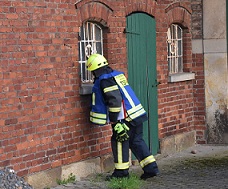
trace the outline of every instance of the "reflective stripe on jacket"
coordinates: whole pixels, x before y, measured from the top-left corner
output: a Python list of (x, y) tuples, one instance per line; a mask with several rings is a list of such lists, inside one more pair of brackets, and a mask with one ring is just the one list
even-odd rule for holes
[(114, 69), (114, 71), (108, 74), (104, 74), (100, 76), (100, 77), (96, 79), (92, 90), (92, 108), (90, 114), (90, 121), (96, 124), (103, 125), (107, 123), (108, 118), (107, 113), (108, 115), (108, 110), (103, 97), (101, 88), (100, 87), (100, 81), (103, 79), (107, 79), (113, 77), (115, 80), (118, 86), (122, 96), (125, 110), (126, 112), (126, 121), (130, 122), (131, 121), (141, 116), (146, 114), (146, 112), (130, 86), (126, 78), (123, 73), (124, 72), (115, 71)]

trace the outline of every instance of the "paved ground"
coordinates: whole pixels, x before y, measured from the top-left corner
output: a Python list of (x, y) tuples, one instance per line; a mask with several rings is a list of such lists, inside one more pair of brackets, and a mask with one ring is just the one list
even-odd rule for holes
[[(184, 151), (165, 157), (157, 157), (157, 162), (161, 173), (160, 176), (152, 178), (144, 182), (142, 187), (139, 189), (228, 189), (228, 146), (197, 145)], [(58, 186), (51, 189), (108, 189), (108, 181), (103, 181), (107, 173), (104, 173), (99, 175), (94, 175), (90, 177), (74, 183), (63, 186)], [(132, 166), (130, 173), (139, 176), (143, 173), (139, 166)]]

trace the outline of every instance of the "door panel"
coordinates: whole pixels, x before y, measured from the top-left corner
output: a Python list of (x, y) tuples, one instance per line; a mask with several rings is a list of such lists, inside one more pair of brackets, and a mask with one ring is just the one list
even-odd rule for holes
[(137, 95), (148, 114), (149, 120), (144, 123), (144, 139), (154, 155), (158, 152), (158, 125), (157, 102), (157, 91), (156, 58), (156, 24), (154, 18), (146, 14), (142, 13), (133, 13), (127, 17), (127, 26), (126, 30), (127, 38), (128, 62), (128, 76), (129, 82)]

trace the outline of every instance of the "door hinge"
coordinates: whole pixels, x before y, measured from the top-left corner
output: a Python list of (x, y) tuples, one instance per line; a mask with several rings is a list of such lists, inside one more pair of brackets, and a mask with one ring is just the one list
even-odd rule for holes
[(131, 34), (140, 35), (140, 34), (134, 31), (129, 31), (125, 28), (123, 32), (123, 33), (127, 33)]

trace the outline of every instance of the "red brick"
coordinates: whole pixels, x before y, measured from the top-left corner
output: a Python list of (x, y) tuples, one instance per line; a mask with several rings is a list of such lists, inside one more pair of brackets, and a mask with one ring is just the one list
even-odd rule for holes
[(12, 118), (14, 119), (9, 119), (5, 120), (5, 125), (9, 125), (18, 123), (18, 119), (16, 118)]

